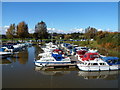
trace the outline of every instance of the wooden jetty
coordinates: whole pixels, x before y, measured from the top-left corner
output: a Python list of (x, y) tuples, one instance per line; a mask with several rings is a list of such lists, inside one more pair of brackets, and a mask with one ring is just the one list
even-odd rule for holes
[(76, 63), (71, 63), (69, 64), (50, 64), (46, 65), (46, 67), (53, 68), (64, 68), (62, 67), (69, 68), (75, 68), (76, 67)]

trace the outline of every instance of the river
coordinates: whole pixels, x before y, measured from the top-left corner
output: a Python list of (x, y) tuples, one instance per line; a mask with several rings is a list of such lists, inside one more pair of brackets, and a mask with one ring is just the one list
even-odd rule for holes
[(40, 67), (36, 67), (34, 63), (34, 57), (35, 59), (40, 52), (41, 54), (41, 50), (39, 46), (31, 46), (33, 47), (28, 47), (23, 51), (21, 51), (18, 53), (13, 57), (1, 60), (3, 61), (2, 68), (2, 88), (118, 88), (118, 83), (119, 75), (120, 77), (119, 71), (112, 71), (94, 72), (85, 72), (81, 71), (76, 68), (70, 69), (56, 69), (40, 70)]

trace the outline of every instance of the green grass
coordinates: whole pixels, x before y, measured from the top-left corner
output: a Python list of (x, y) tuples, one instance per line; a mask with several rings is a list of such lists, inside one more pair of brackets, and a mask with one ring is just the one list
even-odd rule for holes
[[(104, 48), (95, 41), (89, 41), (89, 43), (88, 45), (88, 41), (61, 41), (64, 43), (68, 43), (80, 46), (84, 46), (88, 47), (92, 49), (97, 49), (100, 53), (101, 54), (111, 56), (115, 56), (120, 57), (120, 54), (117, 49), (111, 48), (113, 49), (108, 49)], [(3, 42), (9, 41), (12, 39), (2, 39)], [(46, 41), (51, 41), (51, 39), (42, 39)], [(23, 39), (28, 41), (29, 40), (36, 40), (34, 39)], [(14, 39), (14, 41), (17, 41), (22, 39)], [(34, 42), (34, 44), (38, 44), (41, 42)], [(44, 45), (45, 43), (43, 40), (42, 44)], [(55, 40), (54, 38), (53, 40)]]
[(90, 40), (89, 45), (87, 41), (65, 41), (65, 43), (75, 44), (81, 46), (86, 46), (90, 48), (91, 49), (97, 49), (98, 50), (100, 54), (108, 56), (113, 56), (120, 57), (120, 52), (117, 52), (119, 51), (114, 49), (116, 48), (108, 49), (104, 48), (95, 41), (91, 41)]

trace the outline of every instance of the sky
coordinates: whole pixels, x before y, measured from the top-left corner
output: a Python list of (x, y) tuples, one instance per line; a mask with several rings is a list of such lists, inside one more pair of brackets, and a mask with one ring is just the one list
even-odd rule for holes
[(2, 33), (5, 34), (6, 30), (9, 26), (9, 25), (15, 23), (17, 26), (20, 22), (25, 21), (27, 25), (28, 23), (29, 32), (32, 33), (34, 32), (35, 25), (39, 22), (43, 20), (46, 24), (49, 32), (50, 31), (65, 33), (76, 32), (80, 31), (84, 31), (84, 29), (90, 26), (95, 28), (99, 30), (103, 30), (114, 31), (118, 31), (118, 2), (2, 2)]

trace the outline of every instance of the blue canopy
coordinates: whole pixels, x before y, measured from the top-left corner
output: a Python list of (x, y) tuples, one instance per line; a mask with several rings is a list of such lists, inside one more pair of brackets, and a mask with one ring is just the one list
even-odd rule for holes
[(116, 65), (120, 64), (119, 58), (117, 57), (102, 57), (102, 59), (110, 65)]
[(63, 58), (61, 54), (53, 54), (52, 52), (52, 56), (57, 60), (55, 61), (61, 61)]
[(0, 51), (3, 52), (4, 52), (5, 48), (0, 48)]
[(64, 43), (62, 44), (66, 47), (71, 44), (67, 43)]
[(102, 59), (106, 61), (111, 60), (118, 60), (120, 58), (116, 57), (102, 57)]

